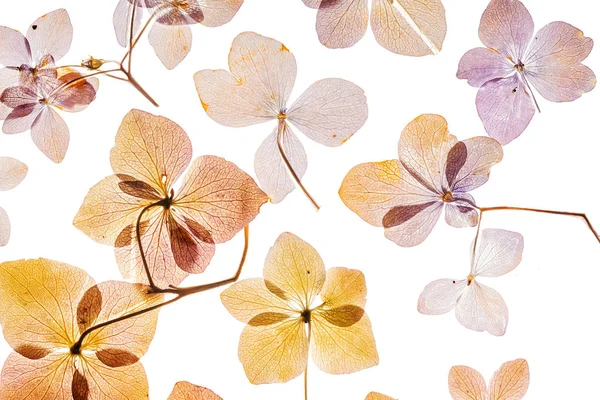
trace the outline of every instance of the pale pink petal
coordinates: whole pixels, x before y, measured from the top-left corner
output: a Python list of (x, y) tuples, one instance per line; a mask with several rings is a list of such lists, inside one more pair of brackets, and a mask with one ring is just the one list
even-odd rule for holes
[(319, 7), (322, 1), (323, 0), (302, 0), (304, 4), (308, 7), (312, 8), (316, 8), (315, 9)]
[(521, 261), (524, 244), (524, 240), (522, 235), (518, 233), (510, 231), (498, 229), (484, 229), (481, 233), (479, 237), (472, 262), (471, 274), (476, 276), (491, 277), (497, 277), (505, 274), (511, 271), (517, 267)]
[(473, 197), (465, 193), (460, 193), (454, 196), (455, 201), (451, 203), (446, 204), (445, 213), (445, 219), (448, 225), (458, 228), (469, 227), (473, 227), (477, 225), (479, 218), (478, 211), (471, 205), (475, 203)]
[(13, 158), (7, 157), (0, 157), (0, 191), (4, 191), (12, 189), (22, 182), (26, 175), (28, 171), (28, 167), (23, 163)]
[(515, 75), (509, 78), (492, 80), (483, 85), (478, 92), (476, 100), (477, 111), (489, 136), (495, 139), (503, 145), (507, 144), (519, 136), (526, 128), (535, 114), (535, 108), (531, 96), (527, 91), (525, 86), (518, 76)]
[[(21, 74), (19, 70), (15, 68), (0, 68), (0, 97), (5, 90), (5, 89), (18, 84)], [(10, 113), (13, 109), (0, 101), (0, 120), (4, 120)]]
[(27, 105), (19, 106), (12, 110), (5, 120), (2, 129), (4, 133), (13, 134), (24, 132), (30, 130), (34, 122), (37, 118), (44, 107), (39, 104), (25, 104)]
[(23, 64), (29, 65), (31, 62), (31, 54), (28, 41), (20, 32), (14, 29), (3, 26), (0, 26), (0, 43), (3, 43), (0, 47), (0, 64), (6, 66), (19, 67)]
[(592, 70), (580, 63), (591, 53), (593, 45), (593, 39), (584, 36), (582, 31), (564, 22), (553, 22), (540, 29), (535, 36), (524, 61), (525, 67), (524, 71), (528, 80), (543, 97), (550, 101), (559, 102), (573, 101), (578, 98), (584, 93), (591, 91), (596, 85), (596, 78)]
[(69, 131), (67, 125), (59, 114), (50, 107), (44, 107), (33, 122), (31, 128), (31, 136), (33, 141), (42, 152), (55, 163), (59, 163), (63, 160), (69, 145)]
[(356, 43), (364, 36), (368, 25), (368, 7), (367, 0), (322, 0), (317, 15), (316, 30), (321, 43), (327, 47), (332, 48), (345, 48), (353, 46)]
[(4, 209), (0, 206), (0, 246), (5, 246), (8, 242), (10, 238), (11, 226), (10, 221), (8, 215)]
[(457, 143), (450, 151), (448, 159), (451, 159), (455, 153), (461, 153), (459, 158), (465, 158), (460, 167), (452, 179), (449, 179), (448, 168), (446, 170), (447, 183), (453, 192), (465, 192), (473, 190), (483, 185), (489, 178), (491, 168), (502, 160), (503, 156), (503, 150), (499, 142), (494, 139), (483, 137), (473, 137)]
[(50, 54), (55, 62), (62, 58), (68, 51), (72, 42), (73, 28), (68, 14), (65, 9), (59, 9), (42, 16), (32, 23), (27, 32), (26, 36), (30, 44), (32, 56), (36, 64), (46, 55)]
[(191, 28), (187, 25), (166, 25), (159, 23), (154, 23), (148, 35), (149, 41), (158, 57), (165, 67), (170, 70), (176, 67), (187, 56), (191, 49), (192, 43), (192, 33)]
[(223, 25), (229, 22), (236, 14), (243, 3), (243, 0), (198, 0), (199, 5), (204, 15), (204, 19), (200, 22), (207, 27), (215, 27)]
[(113, 21), (114, 29), (118, 44), (123, 47), (127, 47), (129, 43), (129, 39), (130, 31), (129, 26), (131, 22), (131, 15), (135, 7), (133, 37), (139, 32), (141, 19), (143, 14), (143, 9), (136, 4), (135, 6), (130, 0), (119, 0), (116, 8), (113, 14)]
[(509, 61), (505, 56), (494, 49), (484, 48), (474, 48), (464, 54), (459, 63), (457, 74), (458, 79), (467, 79), (470, 86), (479, 87), (485, 83), (493, 79), (506, 77), (515, 72), (514, 64)]
[(518, 0), (492, 0), (484, 12), (482, 16), (479, 28), (479, 36), (482, 42), (486, 47), (494, 49), (498, 51), (505, 56), (511, 57), (514, 65), (523, 59), (527, 48), (533, 36), (534, 26), (533, 19), (523, 4)]
[(364, 92), (361, 88), (351, 82), (342, 79), (332, 78), (318, 81), (309, 87), (291, 107), (288, 112), (288, 119), (303, 133), (311, 139), (327, 146), (339, 146), (346, 141), (363, 126), (367, 119), (368, 109)]
[(480, 284), (473, 280), (464, 291), (458, 301), (455, 313), (458, 321), (467, 328), (478, 332), (487, 331), (493, 335), (498, 336), (504, 336), (508, 322), (508, 309), (504, 301), (498, 292), (487, 286)]
[(252, 88), (242, 84), (227, 70), (202, 70), (195, 73), (194, 78), (197, 92), (203, 108), (208, 116), (219, 124), (231, 127), (243, 127), (268, 121), (275, 118), (279, 112), (274, 104), (267, 102), (267, 108), (263, 99), (256, 96)]
[(251, 32), (240, 33), (234, 40), (229, 55), (229, 68), (232, 74), (242, 85), (247, 85), (254, 93), (254, 99), (264, 102), (265, 106), (270, 107), (275, 116), (286, 108), (287, 102), (295, 82), (297, 70), (295, 58), (288, 48), (279, 41)]
[(395, 1), (383, 0), (373, 0), (371, 12), (371, 26), (377, 42), (386, 49), (397, 54), (412, 56), (422, 56), (440, 53), (445, 38), (447, 26), (446, 25), (445, 10), (440, 0), (399, 0)]
[[(284, 162), (278, 147), (277, 140), (278, 129), (276, 127), (274, 132), (265, 139), (257, 151), (255, 156), (254, 167), (257, 179), (261, 187), (269, 197), (271, 203), (278, 203), (284, 199), (288, 194), (296, 188), (296, 184), (291, 175)], [(303, 145), (294, 133), (287, 123), (282, 139), (282, 146), (287, 157), (298, 177), (302, 178), (307, 168), (307, 157)]]
[(385, 228), (385, 237), (399, 245), (405, 247), (410, 247), (415, 246), (423, 242), (429, 235), (438, 220), (443, 208), (443, 204), (440, 200), (423, 204), (418, 204), (406, 206), (398, 206), (391, 209), (383, 218), (383, 225)]
[(424, 288), (419, 298), (417, 308), (419, 312), (423, 314), (434, 315), (444, 314), (454, 309), (460, 296), (466, 287), (466, 280), (461, 280), (441, 279), (432, 282)]

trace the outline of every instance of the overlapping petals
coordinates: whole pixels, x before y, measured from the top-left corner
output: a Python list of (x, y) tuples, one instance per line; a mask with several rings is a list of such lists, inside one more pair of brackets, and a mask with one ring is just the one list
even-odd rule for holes
[(158, 311), (152, 311), (91, 331), (77, 350), (73, 346), (88, 328), (157, 304), (162, 301), (162, 295), (148, 294), (149, 287), (143, 285), (109, 281), (97, 285), (83, 270), (51, 260), (39, 259), (0, 263), (0, 299), (3, 305), (0, 315), (4, 336), (14, 350), (4, 364), (0, 386), (0, 399), (32, 399), (109, 398), (143, 399), (148, 397), (148, 385), (143, 366), (138, 361), (147, 350), (155, 331)]
[[(125, 117), (117, 134), (114, 147), (111, 152), (111, 164), (115, 174), (102, 180), (91, 189), (74, 221), (75, 226), (98, 242), (115, 246), (116, 257), (123, 276), (138, 282), (147, 281), (138, 243), (138, 234), (154, 284), (160, 286), (177, 285), (190, 273), (199, 273), (205, 270), (215, 251), (215, 245), (229, 240), (257, 215), (262, 204), (266, 202), (266, 196), (249, 176), (232, 163), (216, 156), (202, 156), (192, 162), (192, 149), (190, 140), (181, 127), (166, 118), (132, 109)], [(176, 193), (173, 186), (187, 169), (180, 188)]]
[[(417, 1), (413, 0), (372, 0), (370, 18), (372, 31), (378, 43), (388, 50), (397, 54), (412, 56), (420, 56), (436, 54), (441, 50), (446, 33), (445, 10), (440, 0)], [(318, 8), (316, 23), (316, 29), (320, 42), (328, 48), (345, 48), (350, 47), (357, 43), (366, 33), (369, 21), (368, 0), (303, 0), (306, 5), (312, 8)]]
[(488, 388), (484, 378), (478, 371), (466, 366), (455, 366), (451, 368), (448, 378), (448, 383), (450, 394), (454, 400), (486, 400), (490, 399), (505, 400), (521, 400), (525, 395), (528, 389), (529, 383), (529, 369), (528, 362), (523, 359), (517, 359), (503, 364), (494, 374)]
[(484, 137), (476, 137), (461, 141), (449, 133), (446, 120), (438, 115), (425, 114), (418, 117), (408, 124), (401, 135), (398, 147), (399, 159), (361, 164), (349, 171), (342, 183), (339, 193), (345, 205), (371, 225), (384, 227), (386, 237), (401, 246), (414, 246), (423, 242), (430, 233), (445, 207), (447, 224), (456, 227), (475, 226), (479, 220), (474, 199), (468, 192), (481, 186), (488, 180), (491, 167), (501, 161), (503, 154), (501, 146), (495, 140)]
[(256, 384), (289, 381), (302, 373), (306, 367), (309, 349), (317, 366), (324, 371), (334, 374), (350, 373), (379, 364), (370, 322), (364, 310), (366, 299), (366, 287), (364, 277), (360, 271), (343, 268), (333, 268), (326, 271), (322, 260), (316, 250), (299, 238), (289, 233), (284, 233), (278, 239), (267, 255), (264, 271), (264, 279), (249, 279), (236, 283), (222, 293), (221, 298), (224, 305), (235, 318), (247, 324), (240, 338), (239, 356), (249, 381)]
[(501, 295), (493, 289), (480, 283), (477, 279), (481, 277), (498, 277), (508, 273), (517, 267), (521, 261), (523, 249), (523, 237), (518, 233), (496, 229), (484, 229), (476, 242), (469, 275), (464, 280), (448, 279), (436, 280), (426, 286), (420, 296), (418, 303), (418, 311), (424, 314), (437, 315), (446, 313), (454, 309), (458, 321), (467, 328), (476, 331), (487, 331), (493, 335), (500, 336), (504, 335), (508, 324), (508, 309)]
[[(202, 70), (195, 74), (195, 83), (201, 103), (208, 116), (220, 124), (233, 127), (242, 127), (274, 120), (282, 121), (282, 129), (278, 126), (273, 133), (264, 140), (255, 155), (255, 171), (259, 182), (274, 204), (282, 200), (296, 187), (289, 170), (291, 166), (298, 178), (302, 178), (307, 166), (307, 158), (302, 144), (297, 137), (291, 125), (314, 141), (330, 147), (339, 146), (349, 139), (366, 121), (368, 110), (363, 90), (354, 84), (342, 79), (331, 78), (315, 82), (288, 108), (287, 103), (294, 85), (297, 71), (296, 59), (286, 46), (276, 40), (246, 31), (235, 38), (229, 54), (229, 70)], [(282, 151), (291, 165), (286, 167)]]
[[(113, 23), (117, 39), (120, 45), (125, 47), (129, 45), (128, 38), (132, 34), (135, 38), (139, 31), (143, 9), (148, 9), (155, 22), (150, 29), (148, 37), (150, 43), (159, 59), (167, 69), (174, 69), (189, 53), (192, 46), (192, 32), (190, 26), (197, 23), (210, 27), (220, 26), (230, 21), (235, 15), (243, 3), (243, 0), (120, 0), (113, 15)], [(133, 29), (129, 28), (133, 17)]]
[(523, 4), (518, 0), (492, 0), (482, 16), (478, 34), (486, 48), (476, 48), (469, 51), (460, 60), (457, 77), (461, 79), (467, 79), (469, 84), (479, 88), (476, 103), (479, 115), (488, 134), (504, 145), (518, 137), (526, 128), (535, 114), (536, 102), (532, 88), (536, 89), (545, 99), (555, 102), (573, 101), (595, 88), (596, 78), (591, 69), (581, 63), (591, 52), (593, 45), (592, 39), (585, 37), (582, 31), (564, 22), (552, 22), (543, 27), (534, 35), (534, 24), (531, 16)]

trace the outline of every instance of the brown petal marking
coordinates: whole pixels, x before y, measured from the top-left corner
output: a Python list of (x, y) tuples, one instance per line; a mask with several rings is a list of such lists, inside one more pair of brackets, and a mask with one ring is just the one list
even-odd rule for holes
[(128, 351), (119, 349), (111, 348), (99, 350), (96, 353), (97, 358), (103, 363), (110, 367), (116, 368), (133, 364), (139, 361), (139, 358), (135, 355)]
[[(135, 234), (136, 228), (136, 224), (130, 224), (121, 231), (114, 243), (114, 247), (118, 248), (132, 245), (136, 238)], [(140, 223), (140, 234), (142, 238), (150, 226), (149, 220), (145, 220)]]
[(284, 291), (277, 286), (273, 283), (267, 280), (265, 280), (265, 285), (270, 292), (274, 294), (278, 297), (284, 300), (288, 300), (289, 298)]
[(204, 19), (204, 15), (200, 6), (196, 0), (179, 0), (178, 4), (167, 8), (165, 12), (157, 18), (157, 22), (166, 25), (187, 25), (197, 23), (201, 23)]
[(383, 218), (382, 222), (384, 227), (387, 228), (398, 226), (406, 222), (415, 216), (422, 211), (426, 209), (436, 202), (429, 202), (427, 203), (404, 206), (398, 206), (391, 209)]
[(119, 188), (125, 193), (134, 197), (139, 198), (150, 200), (159, 200), (161, 197), (159, 192), (146, 182), (140, 181), (134, 178), (123, 174), (119, 174), (121, 175), (117, 175), (121, 181), (118, 184)]
[(42, 348), (34, 345), (28, 344), (23, 344), (14, 349), (16, 352), (29, 359), (36, 360), (43, 358), (48, 355), (51, 351), (48, 349)]
[(345, 305), (343, 306), (337, 307), (330, 309), (325, 310), (322, 314), (325, 319), (330, 323), (337, 326), (342, 327), (349, 327), (353, 325), (359, 321), (363, 316), (365, 312), (363, 308), (357, 306), (351, 305)]
[(208, 230), (201, 225), (195, 221), (186, 217), (183, 217), (185, 223), (192, 234), (201, 241), (205, 243), (214, 244), (214, 240)]
[(80, 332), (82, 333), (87, 329), (94, 324), (101, 311), (102, 305), (102, 295), (97, 285), (95, 285), (87, 290), (84, 294), (77, 307), (77, 320)]
[(457, 176), (462, 167), (464, 166), (467, 159), (468, 153), (466, 145), (462, 142), (458, 142), (449, 151), (446, 163), (446, 178), (448, 184), (451, 188)]
[(291, 317), (287, 314), (275, 312), (266, 312), (257, 315), (251, 319), (248, 323), (251, 326), (263, 326), (275, 324), (283, 321)]
[(73, 377), (72, 384), (72, 392), (73, 400), (87, 400), (89, 395), (89, 388), (87, 380), (78, 370), (75, 370)]
[[(203, 272), (213, 255), (215, 250), (214, 241), (210, 242), (197, 242), (190, 232), (176, 221), (173, 215), (169, 214), (167, 221), (167, 226), (169, 237), (171, 250), (175, 261), (178, 267), (187, 272), (192, 273), (196, 273)], [(199, 232), (200, 236), (205, 233)]]

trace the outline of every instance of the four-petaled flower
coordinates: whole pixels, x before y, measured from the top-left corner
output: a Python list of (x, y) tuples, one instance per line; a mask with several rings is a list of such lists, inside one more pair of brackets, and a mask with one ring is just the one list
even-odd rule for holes
[(591, 53), (593, 45), (592, 39), (585, 37), (582, 31), (564, 22), (552, 22), (543, 27), (534, 35), (534, 24), (531, 16), (523, 4), (517, 0), (492, 0), (482, 15), (478, 36), (487, 48), (476, 48), (469, 51), (460, 60), (457, 77), (461, 79), (467, 79), (469, 84), (479, 88), (476, 101), (477, 110), (488, 134), (503, 144), (509, 143), (524, 131), (533, 117), (537, 105), (531, 86), (537, 90), (545, 99), (555, 102), (572, 101), (595, 88), (596, 78), (592, 70), (580, 63)]
[[(202, 156), (191, 162), (192, 154), (191, 142), (183, 129), (169, 119), (133, 109), (125, 116), (117, 134), (115, 147), (111, 151), (110, 160), (115, 175), (107, 177), (91, 188), (74, 220), (74, 225), (96, 241), (115, 246), (118, 264), (124, 277), (139, 282), (148, 282), (138, 244), (138, 232), (153, 283), (158, 286), (177, 285), (190, 273), (202, 273), (208, 265), (215, 251), (215, 244), (228, 241), (255, 218), (267, 197), (258, 187), (252, 178), (232, 163), (216, 156)], [(175, 191), (173, 186), (190, 165), (179, 190)]]
[(364, 310), (366, 299), (366, 288), (364, 276), (361, 271), (338, 267), (325, 271), (323, 261), (314, 248), (293, 234), (283, 232), (268, 253), (264, 269), (264, 278), (247, 279), (233, 285), (221, 294), (222, 303), (234, 317), (247, 324), (241, 336), (239, 346), (239, 357), (248, 378), (253, 384), (286, 382), (301, 374), (306, 368), (310, 345), (313, 360), (322, 371), (334, 374), (352, 373), (378, 364), (378, 356), (369, 318)]
[(425, 287), (418, 300), (418, 311), (424, 314), (435, 315), (444, 314), (454, 309), (458, 321), (467, 328), (479, 332), (486, 331), (496, 336), (504, 336), (508, 322), (508, 309), (501, 295), (493, 289), (478, 282), (478, 278), (497, 277), (504, 275), (516, 268), (521, 263), (523, 248), (523, 238), (519, 233), (497, 229), (484, 229), (474, 244), (475, 248), (472, 259), (470, 273), (466, 278), (461, 280), (445, 279), (436, 280)]
[(345, 205), (371, 225), (385, 227), (385, 237), (402, 246), (414, 246), (423, 242), (431, 232), (445, 207), (445, 222), (454, 227), (476, 226), (478, 222), (478, 213), (473, 197), (468, 193), (484, 184), (488, 180), (491, 167), (501, 161), (503, 155), (502, 146), (492, 138), (476, 137), (461, 141), (449, 133), (446, 120), (440, 115), (424, 114), (411, 121), (402, 132), (398, 147), (399, 160), (365, 163), (354, 167), (343, 180), (339, 193)]
[(148, 398), (148, 383), (144, 369), (139, 360), (145, 353), (154, 335), (158, 314), (156, 310), (90, 331), (77, 347), (78, 340), (91, 327), (160, 303), (163, 297), (159, 294), (147, 294), (150, 288), (144, 285), (113, 281), (104, 282), (96, 285), (91, 277), (81, 269), (51, 260), (39, 259), (0, 263), (0, 321), (5, 339), (14, 350), (4, 363), (0, 384), (0, 398), (4, 400), (41, 399), (116, 399), (144, 400)]

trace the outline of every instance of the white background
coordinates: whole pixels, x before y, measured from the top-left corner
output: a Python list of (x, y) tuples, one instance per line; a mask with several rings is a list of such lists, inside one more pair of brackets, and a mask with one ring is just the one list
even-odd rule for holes
[[(201, 69), (227, 68), (227, 53), (236, 34), (249, 30), (278, 39), (292, 51), (298, 61), (298, 76), (291, 101), (316, 80), (332, 76), (351, 80), (366, 90), (370, 116), (364, 127), (341, 148), (327, 148), (302, 137), (310, 162), (303, 181), (323, 207), (317, 214), (298, 189), (279, 205), (266, 204), (251, 227), (251, 248), (242, 278), (261, 277), (265, 254), (281, 232), (291, 231), (315, 246), (328, 267), (343, 266), (364, 270), (369, 293), (366, 309), (372, 320), (380, 358), (379, 366), (348, 376), (328, 375), (309, 364), (310, 399), (363, 399), (372, 389), (400, 399), (448, 399), (447, 374), (452, 365), (468, 365), (482, 372), (487, 380), (502, 362), (526, 357), (532, 370), (528, 399), (598, 399), (596, 382), (600, 371), (598, 288), (600, 272), (600, 247), (581, 220), (509, 211), (486, 215), (484, 226), (516, 230), (525, 236), (524, 262), (511, 274), (486, 281), (503, 295), (511, 314), (505, 337), (469, 331), (458, 323), (452, 313), (442, 316), (421, 316), (416, 309), (417, 299), (425, 284), (439, 278), (463, 278), (469, 270), (469, 248), (476, 230), (451, 228), (441, 221), (425, 243), (415, 248), (404, 249), (385, 239), (382, 230), (369, 226), (344, 206), (336, 193), (348, 169), (359, 163), (394, 158), (401, 128), (420, 113), (440, 113), (447, 118), (451, 131), (461, 139), (485, 134), (475, 108), (476, 89), (454, 77), (461, 54), (480, 44), (476, 30), (487, 1), (446, 1), (448, 31), (442, 52), (434, 57), (412, 58), (395, 55), (377, 45), (370, 30), (352, 49), (330, 50), (319, 44), (314, 27), (316, 11), (306, 8), (300, 0), (247, 0), (231, 23), (219, 28), (193, 27), (194, 43), (189, 57), (172, 72), (163, 68), (144, 37), (134, 56), (134, 75), (161, 104), (158, 110), (125, 83), (102, 78), (97, 100), (83, 113), (64, 115), (71, 132), (71, 145), (62, 164), (51, 163), (34, 145), (27, 133), (12, 136), (0, 135), (0, 155), (17, 157), (31, 167), (27, 178), (16, 190), (1, 193), (0, 203), (9, 213), (13, 226), (11, 242), (0, 250), (0, 260), (46, 257), (81, 267), (99, 281), (121, 278), (111, 248), (96, 243), (72, 226), (72, 220), (89, 188), (110, 172), (109, 155), (120, 120), (133, 107), (170, 117), (188, 132), (196, 155), (211, 154), (225, 157), (253, 175), (253, 154), (274, 124), (235, 129), (220, 126), (205, 115), (195, 92), (192, 74)], [(474, 193), (479, 206), (509, 205), (585, 211), (600, 228), (599, 183), (598, 175), (600, 88), (572, 103), (556, 104), (540, 99), (541, 110), (523, 135), (505, 148), (505, 159), (493, 169), (490, 181)], [(151, 399), (166, 399), (176, 381), (185, 380), (211, 388), (226, 399), (303, 399), (301, 377), (285, 384), (250, 385), (237, 358), (237, 344), (243, 325), (230, 316), (219, 300), (220, 289), (186, 299), (162, 310), (155, 339), (143, 361), (149, 379)], [(58, 7), (68, 8), (74, 27), (74, 42), (63, 63), (72, 64), (90, 55), (100, 58), (120, 58), (123, 53), (113, 36), (112, 15), (116, 1), (35, 0), (24, 2), (2, 1), (0, 24), (24, 31), (35, 18)], [(564, 20), (583, 30), (587, 36), (600, 40), (599, 7), (590, 0), (551, 1), (526, 1), (538, 29), (553, 20)], [(241, 236), (221, 246), (205, 275), (188, 278), (186, 284), (196, 284), (230, 276), (236, 267), (243, 243)], [(585, 63), (600, 74), (600, 49), (595, 48)], [(12, 350), (1, 340), (0, 360)]]

